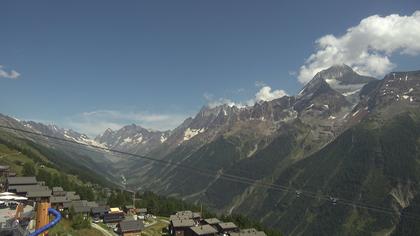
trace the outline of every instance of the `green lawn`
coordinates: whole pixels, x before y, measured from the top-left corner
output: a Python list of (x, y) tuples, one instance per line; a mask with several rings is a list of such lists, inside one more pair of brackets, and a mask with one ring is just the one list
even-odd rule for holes
[(166, 232), (166, 231), (168, 224), (168, 218), (162, 217), (157, 217), (159, 218), (155, 219), (157, 223), (147, 228), (143, 231), (142, 230), (142, 235), (147, 236), (156, 236), (167, 235)]
[(49, 231), (49, 235), (54, 236), (61, 236), (61, 235), (65, 236), (69, 235), (76, 236), (101, 236), (102, 234), (101, 232), (93, 228), (87, 229), (75, 230), (71, 228), (71, 222), (68, 220), (63, 218), (60, 222), (59, 224), (58, 224)]

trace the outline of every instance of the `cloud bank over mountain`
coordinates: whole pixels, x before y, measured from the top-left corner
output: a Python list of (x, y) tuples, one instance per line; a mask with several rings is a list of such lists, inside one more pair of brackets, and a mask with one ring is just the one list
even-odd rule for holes
[(415, 56), (420, 54), (420, 11), (416, 11), (412, 15), (404, 16), (393, 14), (386, 16), (373, 15), (364, 19), (356, 26), (349, 28), (344, 35), (338, 36), (330, 35), (326, 35), (316, 40), (316, 51), (306, 60), (305, 64), (301, 66), (298, 75), (298, 80), (302, 83), (306, 83), (318, 72), (335, 64), (346, 64), (350, 66), (357, 72), (361, 74), (377, 77), (381, 77), (396, 67), (395, 63), (391, 62), (391, 55), (396, 54)]
[(256, 81), (256, 87), (259, 87), (259, 89), (254, 96), (255, 97), (248, 100), (236, 102), (229, 98), (219, 98), (215, 99), (213, 95), (214, 94), (205, 93), (203, 97), (207, 100), (209, 108), (210, 107), (214, 107), (222, 105), (235, 106), (239, 107), (252, 106), (257, 102), (264, 101), (271, 101), (278, 98), (288, 95), (285, 90), (279, 89), (271, 89), (273, 88), (260, 81)]

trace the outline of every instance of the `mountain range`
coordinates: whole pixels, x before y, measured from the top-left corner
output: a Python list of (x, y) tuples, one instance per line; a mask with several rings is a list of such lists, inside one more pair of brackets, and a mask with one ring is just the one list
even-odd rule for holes
[[(420, 128), (420, 71), (390, 73), (380, 80), (358, 74), (346, 65), (335, 65), (316, 74), (296, 96), (286, 96), (270, 101), (261, 101), (252, 106), (241, 107), (222, 105), (214, 107), (204, 106), (195, 117), (186, 119), (179, 127), (169, 131), (154, 131), (132, 124), (115, 131), (110, 129), (93, 139), (74, 131), (28, 121), (18, 121), (10, 117), (0, 116), (0, 123), (14, 126), (80, 143), (104, 147), (151, 157), (165, 162), (155, 162), (87, 147), (88, 150), (78, 150), (75, 145), (70, 147), (58, 144), (48, 146), (74, 154), (73, 160), (83, 159), (83, 165), (115, 183), (122, 174), (131, 188), (151, 190), (161, 194), (178, 197), (196, 203), (202, 203), (221, 213), (244, 214), (261, 221), (268, 226), (277, 228), (288, 235), (363, 235), (367, 234), (390, 235), (420, 234), (418, 224), (411, 219), (420, 213)], [(26, 139), (34, 139), (25, 135)]]

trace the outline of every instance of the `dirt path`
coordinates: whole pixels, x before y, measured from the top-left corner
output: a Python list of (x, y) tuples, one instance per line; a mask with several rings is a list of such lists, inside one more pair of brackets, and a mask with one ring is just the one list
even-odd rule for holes
[(91, 226), (96, 229), (100, 231), (103, 235), (108, 236), (114, 236), (117, 234), (112, 233), (107, 230), (106, 230), (100, 226), (94, 223), (91, 223)]

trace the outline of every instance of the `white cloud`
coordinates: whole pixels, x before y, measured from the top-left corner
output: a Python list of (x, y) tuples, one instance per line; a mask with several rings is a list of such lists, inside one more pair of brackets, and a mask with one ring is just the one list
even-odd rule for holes
[(255, 97), (255, 101), (270, 101), (275, 99), (280, 98), (288, 94), (283, 90), (272, 90), (272, 88), (268, 86), (264, 86), (256, 93)]
[(20, 73), (14, 70), (12, 70), (9, 72), (7, 72), (4, 68), (4, 66), (0, 65), (0, 78), (14, 79), (18, 79), (20, 77)]
[(209, 107), (212, 108), (222, 105), (235, 106), (240, 108), (242, 107), (249, 106), (253, 106), (256, 102), (265, 101), (270, 101), (284, 96), (288, 94), (285, 91), (280, 89), (276, 90), (272, 90), (272, 88), (261, 81), (256, 81), (255, 85), (256, 87), (260, 87), (259, 91), (255, 94), (254, 98), (247, 100), (248, 101), (237, 102), (227, 98), (222, 98), (214, 99), (214, 95), (209, 93), (205, 93), (203, 96), (207, 101)]
[(299, 71), (298, 78), (301, 83), (306, 83), (318, 72), (335, 64), (347, 64), (360, 74), (369, 75), (379, 77), (389, 72), (397, 66), (389, 60), (392, 54), (399, 53), (405, 55), (415, 56), (420, 54), (420, 11), (416, 11), (410, 16), (402, 16), (395, 14), (384, 16), (375, 15), (365, 18), (356, 26), (349, 28), (344, 35), (337, 37), (333, 35), (327, 35), (322, 37), (316, 41), (317, 51), (309, 57)]
[(67, 128), (71, 128), (75, 130), (86, 134), (93, 137), (103, 132), (108, 128), (115, 130), (119, 129), (126, 125), (134, 123), (143, 127), (158, 130), (166, 130), (175, 128), (189, 116), (181, 114), (155, 114), (143, 112), (124, 112), (113, 110), (95, 110), (97, 111), (86, 112), (67, 118), (62, 125)]
[(212, 108), (222, 105), (227, 105), (231, 107), (235, 106), (239, 107), (243, 107), (244, 105), (241, 104), (233, 101), (230, 99), (224, 98), (220, 98), (218, 99), (209, 101), (208, 104), (209, 107)]
[(207, 92), (203, 94), (203, 96), (207, 102), (207, 105), (211, 108), (213, 108), (222, 105), (227, 105), (232, 107), (233, 106), (237, 106), (239, 107), (243, 105), (236, 103), (230, 99), (225, 98), (221, 98), (215, 99), (213, 94)]

